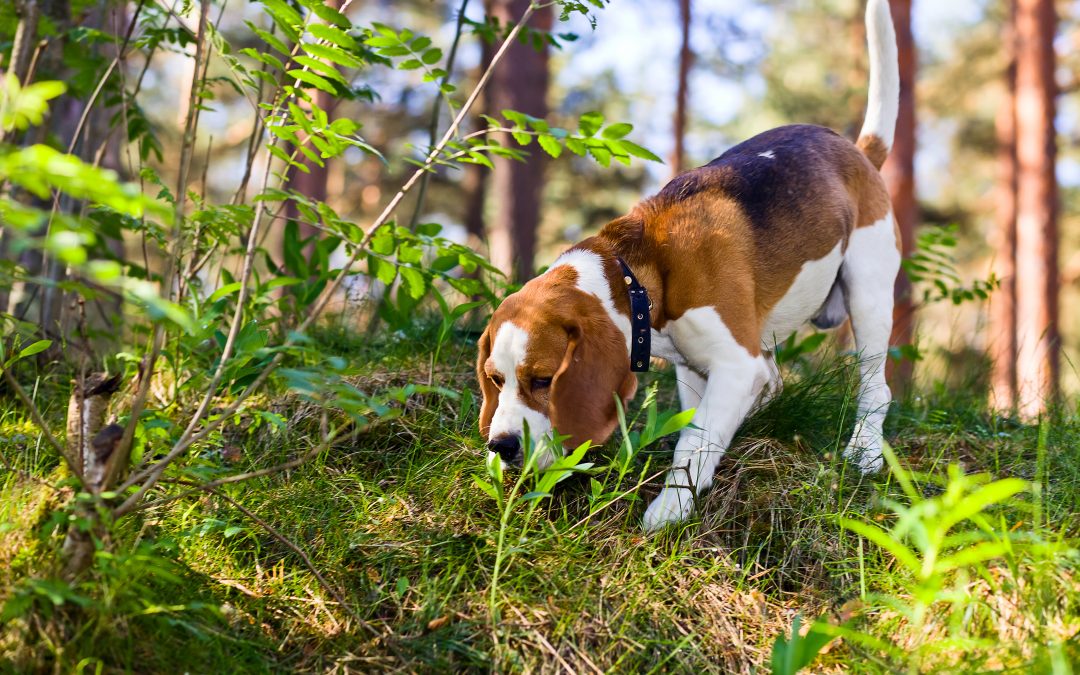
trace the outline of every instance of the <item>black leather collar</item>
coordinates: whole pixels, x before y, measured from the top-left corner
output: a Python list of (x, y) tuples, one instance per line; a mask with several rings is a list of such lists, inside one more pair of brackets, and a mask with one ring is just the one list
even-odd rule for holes
[(649, 370), (651, 346), (651, 318), (650, 314), (652, 305), (645, 287), (640, 284), (628, 265), (621, 257), (616, 257), (622, 273), (627, 289), (630, 305), (631, 340), (630, 351), (630, 370), (636, 372), (645, 372)]

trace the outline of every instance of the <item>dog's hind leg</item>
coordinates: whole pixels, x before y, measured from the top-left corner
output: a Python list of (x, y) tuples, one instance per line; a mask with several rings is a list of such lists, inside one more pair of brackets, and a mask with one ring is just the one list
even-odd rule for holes
[(885, 367), (892, 325), (893, 293), (895, 278), (900, 266), (900, 254), (897, 247), (898, 239), (893, 217), (890, 213), (874, 224), (856, 229), (851, 235), (841, 268), (841, 275), (860, 362), (860, 383), (855, 430), (845, 450), (845, 456), (856, 463), (865, 474), (882, 468), (883, 423), (891, 400), (891, 394), (885, 378)]

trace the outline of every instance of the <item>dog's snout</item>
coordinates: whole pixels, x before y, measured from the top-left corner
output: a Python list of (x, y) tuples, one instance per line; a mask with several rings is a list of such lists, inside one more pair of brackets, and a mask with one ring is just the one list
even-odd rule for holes
[(489, 450), (498, 454), (503, 461), (512, 464), (516, 464), (520, 463), (522, 459), (521, 446), (521, 440), (517, 435), (508, 434), (500, 436), (489, 441), (488, 446)]

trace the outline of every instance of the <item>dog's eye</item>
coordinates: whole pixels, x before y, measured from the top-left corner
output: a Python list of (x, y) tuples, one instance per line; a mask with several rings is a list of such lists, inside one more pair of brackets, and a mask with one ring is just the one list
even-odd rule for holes
[(550, 377), (546, 378), (534, 377), (531, 382), (533, 390), (541, 390), (549, 388), (551, 386), (552, 380)]
[(490, 379), (497, 389), (502, 390), (504, 383), (504, 379), (501, 375), (493, 374), (489, 376), (489, 380)]

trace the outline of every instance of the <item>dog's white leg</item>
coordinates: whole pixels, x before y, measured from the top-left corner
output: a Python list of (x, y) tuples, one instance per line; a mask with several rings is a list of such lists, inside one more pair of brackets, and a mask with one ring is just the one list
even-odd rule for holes
[(687, 365), (676, 364), (675, 368), (677, 389), (682, 410), (699, 407), (705, 391), (706, 379)]
[(900, 261), (892, 213), (871, 226), (858, 228), (852, 233), (842, 268), (853, 331), (860, 360), (860, 387), (857, 410), (858, 416), (853, 434), (844, 452), (846, 457), (856, 462), (864, 474), (882, 469), (883, 424), (892, 398), (885, 377), (885, 365), (892, 326), (893, 288)]
[[(708, 340), (676, 341), (681, 344), (694, 344), (696, 353), (686, 355), (692, 363), (700, 363), (697, 357), (707, 357), (707, 380), (692, 422), (694, 427), (683, 430), (676, 447), (672, 467), (667, 475), (664, 488), (648, 508), (644, 517), (644, 527), (652, 531), (668, 523), (683, 520), (692, 510), (694, 493), (699, 494), (711, 486), (716, 467), (737, 428), (753, 405), (770, 375), (764, 356), (752, 354), (735, 340), (714, 310), (710, 308), (695, 308), (679, 319), (682, 329), (696, 333), (698, 337), (708, 335)], [(680, 384), (680, 397), (684, 388)]]
[(767, 405), (781, 393), (783, 389), (783, 382), (780, 370), (774, 353), (770, 352), (764, 354), (765, 363), (768, 370), (768, 382), (763, 388), (754, 410), (759, 410)]

